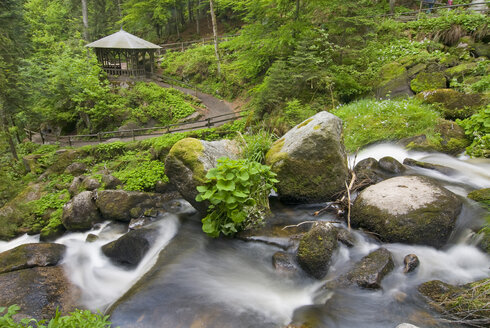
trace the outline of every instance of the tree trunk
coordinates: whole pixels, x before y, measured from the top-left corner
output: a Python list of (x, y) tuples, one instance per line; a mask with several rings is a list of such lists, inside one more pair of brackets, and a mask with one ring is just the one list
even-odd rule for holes
[(198, 0), (198, 4), (196, 8), (196, 31), (199, 36), (200, 34), (200, 7), (201, 3), (200, 0)]
[(389, 0), (390, 14), (394, 14), (394, 12), (395, 4), (396, 0)]
[(299, 19), (300, 7), (300, 0), (296, 0), (296, 9), (295, 20), (298, 20)]
[(9, 145), (13, 158), (17, 161), (19, 160), (15, 145), (9, 130), (8, 124), (7, 115), (3, 110), (1, 114), (2, 116), (2, 127), (4, 131), (5, 136)]
[(189, 24), (193, 19), (192, 6), (192, 2), (191, 0), (187, 0), (187, 8), (188, 12)]
[(216, 18), (214, 10), (214, 5), (213, 0), (210, 0), (210, 11), (212, 22), (214, 40), (215, 52), (216, 57), (217, 61), (217, 71), (219, 77), (221, 74), (220, 60), (218, 44), (218, 35)]
[(89, 29), (88, 22), (88, 17), (87, 4), (87, 0), (81, 0), (82, 10), (82, 17), (84, 29), (83, 27), (83, 33), (85, 41), (89, 42), (88, 27)]

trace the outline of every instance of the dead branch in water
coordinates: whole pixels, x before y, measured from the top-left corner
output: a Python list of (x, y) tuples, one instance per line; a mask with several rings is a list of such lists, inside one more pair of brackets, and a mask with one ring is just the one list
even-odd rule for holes
[(298, 227), (304, 224), (311, 223), (317, 223), (321, 222), (330, 223), (341, 223), (341, 221), (313, 221), (309, 220), (311, 221), (304, 221), (298, 224), (294, 225), (289, 225), (282, 228), (282, 230), (284, 230), (290, 228)]

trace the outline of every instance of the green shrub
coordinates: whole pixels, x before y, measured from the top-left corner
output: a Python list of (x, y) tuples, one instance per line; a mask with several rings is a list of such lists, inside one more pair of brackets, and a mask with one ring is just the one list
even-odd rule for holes
[(7, 309), (4, 307), (0, 307), (0, 314), (4, 313), (0, 318), (0, 327), (5, 328), (28, 328), (26, 327), (40, 328), (110, 328), (112, 324), (109, 320), (109, 316), (103, 316), (100, 312), (94, 313), (88, 310), (76, 310), (65, 316), (61, 316), (61, 313), (57, 310), (54, 318), (48, 321), (44, 320), (37, 321), (36, 319), (28, 318), (21, 319), (19, 322), (14, 321), (13, 317), (20, 309), (20, 307), (16, 305), (12, 305)]
[(260, 225), (269, 211), (269, 205), (268, 196), (273, 186), (277, 181), (275, 178), (276, 174), (272, 172), (268, 166), (255, 162), (243, 160), (233, 160), (226, 158), (220, 158), (216, 168), (210, 169), (206, 175), (207, 182), (202, 186), (197, 187), (198, 192), (197, 201), (209, 201), (211, 204), (208, 210), (208, 215), (202, 219), (202, 230), (211, 237), (218, 237), (221, 233), (229, 237), (241, 230), (251, 228)]
[(471, 145), (467, 147), (466, 151), (470, 156), (481, 157), (490, 157), (490, 105), (488, 105), (477, 113), (466, 119), (456, 121), (465, 131), (465, 133), (472, 141)]
[(393, 141), (422, 134), (426, 135), (428, 139), (435, 137), (435, 126), (440, 114), (429, 106), (421, 104), (419, 100), (415, 99), (393, 100), (387, 100), (379, 101), (365, 99), (347, 105), (339, 107), (332, 112), (342, 119), (344, 123), (345, 147), (352, 152), (369, 144), (380, 141)]
[(244, 157), (250, 161), (257, 162), (263, 164), (265, 163), (265, 155), (272, 145), (275, 139), (272, 134), (264, 130), (260, 130), (258, 133), (248, 134), (243, 135), (245, 140)]

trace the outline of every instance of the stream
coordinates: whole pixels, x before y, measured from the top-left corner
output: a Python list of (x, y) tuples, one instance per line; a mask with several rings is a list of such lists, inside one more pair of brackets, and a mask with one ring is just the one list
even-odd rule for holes
[[(471, 233), (482, 224), (484, 212), (475, 202), (466, 199), (448, 244), (440, 250), (431, 247), (400, 244), (383, 244), (364, 233), (353, 231), (358, 243), (349, 249), (342, 244), (334, 256), (328, 275), (320, 281), (310, 278), (301, 272), (290, 274), (276, 271), (272, 265), (272, 254), (292, 246), (289, 237), (276, 232), (254, 237), (256, 241), (233, 239), (210, 239), (201, 230), (199, 217), (189, 205), (178, 213), (166, 213), (155, 223), (161, 234), (137, 268), (130, 270), (114, 265), (102, 254), (100, 247), (122, 235), (126, 231), (124, 226), (107, 222), (88, 232), (67, 234), (56, 241), (67, 246), (67, 252), (63, 261), (69, 278), (83, 291), (83, 304), (93, 310), (100, 309), (110, 314), (115, 327), (234, 327), (284, 327), (290, 323), (307, 321), (313, 327), (338, 328), (393, 328), (404, 322), (415, 324), (419, 327), (460, 327), (442, 322), (437, 314), (429, 308), (417, 291), (417, 285), (430, 280), (439, 279), (451, 284), (463, 284), (490, 276), (490, 257), (472, 245)], [(368, 157), (380, 158), (389, 155), (401, 162), (407, 157), (420, 161), (446, 166), (453, 170), (449, 175), (433, 170), (411, 167), (405, 173), (429, 176), (440, 181), (446, 188), (463, 197), (471, 190), (490, 187), (490, 161), (483, 159), (457, 158), (438, 153), (411, 152), (390, 144), (382, 144), (365, 149), (356, 156), (356, 162)], [(348, 271), (354, 263), (382, 245), (393, 253), (396, 268), (382, 281), (382, 289), (374, 291), (357, 288), (329, 290), (319, 294), (318, 289), (326, 282)], [(312, 214), (326, 204), (286, 206), (271, 198), (271, 207), (274, 214), (272, 221), (283, 226), (310, 220), (337, 220), (331, 213), (314, 218)], [(417, 254), (421, 263), (418, 269), (410, 274), (403, 274), (403, 257), (411, 253)], [(38, 242), (38, 236), (23, 236), (9, 242), (0, 242), (0, 252), (28, 242)], [(98, 235), (98, 239), (91, 243), (84, 242), (89, 233)]]

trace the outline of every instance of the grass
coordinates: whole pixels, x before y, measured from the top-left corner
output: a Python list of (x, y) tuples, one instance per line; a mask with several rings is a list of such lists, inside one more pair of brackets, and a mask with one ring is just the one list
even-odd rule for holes
[(358, 149), (373, 143), (381, 141), (394, 141), (423, 134), (429, 139), (436, 138), (435, 127), (440, 116), (440, 114), (428, 105), (424, 105), (418, 99), (413, 99), (391, 100), (383, 100), (365, 99), (342, 106), (338, 107), (332, 112), (343, 120), (344, 124), (345, 145), (348, 152), (354, 152)]

